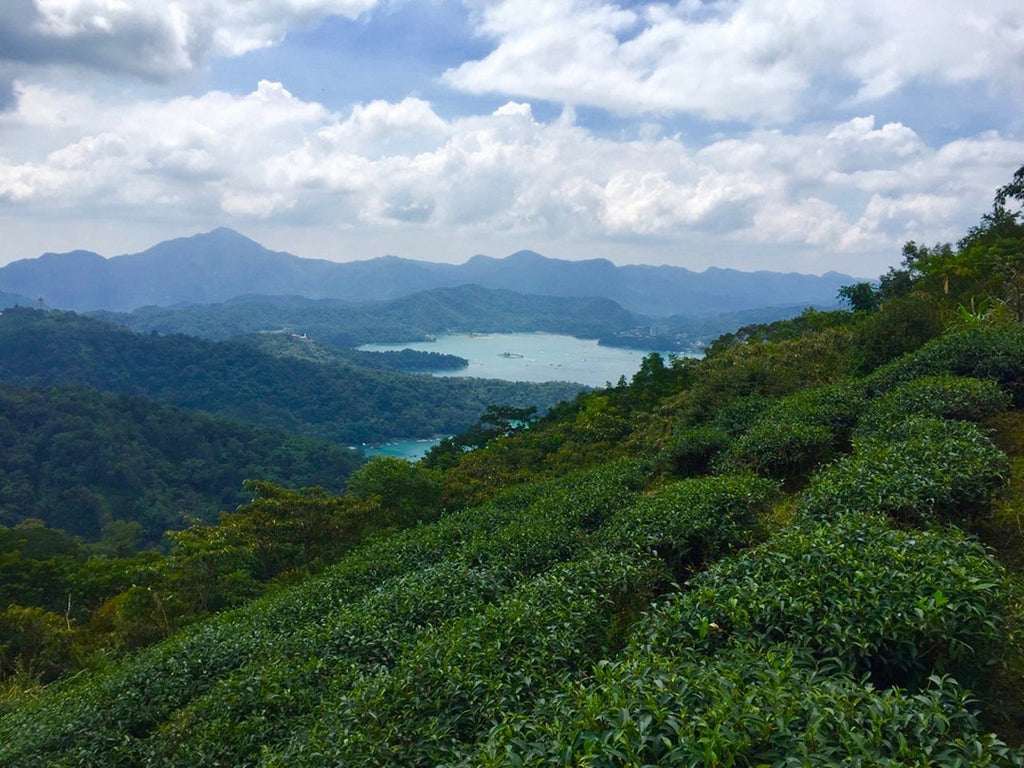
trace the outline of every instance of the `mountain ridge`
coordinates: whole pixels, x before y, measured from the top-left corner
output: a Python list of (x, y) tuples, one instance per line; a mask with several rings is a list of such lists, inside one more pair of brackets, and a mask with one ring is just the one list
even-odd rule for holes
[(856, 279), (836, 272), (814, 275), (768, 271), (746, 272), (715, 267), (699, 272), (669, 265), (616, 265), (606, 259), (564, 260), (522, 249), (502, 259), (478, 254), (459, 264), (434, 263), (394, 256), (347, 262), (303, 258), (283, 251), (274, 251), (233, 230), (222, 226), (210, 232), (164, 241), (140, 252), (105, 258), (90, 251), (73, 251), (21, 260), (0, 268), (0, 291), (44, 298), (48, 306), (79, 311), (105, 310), (130, 311), (141, 306), (223, 302), (244, 294), (293, 294), (315, 299), (337, 299), (354, 302), (396, 299), (420, 291), (469, 284), (530, 294), (579, 298), (609, 298), (632, 312), (660, 318), (674, 314), (707, 315), (775, 305), (835, 305), (837, 288)]

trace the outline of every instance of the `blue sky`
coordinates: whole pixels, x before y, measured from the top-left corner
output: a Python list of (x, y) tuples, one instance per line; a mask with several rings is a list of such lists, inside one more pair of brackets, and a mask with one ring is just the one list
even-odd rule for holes
[(606, 257), (618, 262), (877, 275), (899, 259), (901, 243), (955, 240), (989, 208), (994, 190), (1024, 163), (1024, 9), (1018, 1), (738, 0), (656, 3), (567, 0), (4, 0), (0, 19), (0, 262), (82, 247), (110, 256), (143, 249), (160, 240), (229, 225), (271, 247), (306, 256), (350, 261), (385, 254), (459, 263), (476, 253), (502, 256), (524, 247), (562, 258)]

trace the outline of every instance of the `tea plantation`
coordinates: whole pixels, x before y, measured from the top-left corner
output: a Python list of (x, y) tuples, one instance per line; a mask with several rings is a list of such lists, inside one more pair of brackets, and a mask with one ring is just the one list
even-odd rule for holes
[[(1024, 765), (996, 695), (1019, 661), (1018, 601), (1014, 578), (970, 532), (1010, 476), (1010, 461), (988, 436), (985, 420), (1009, 411), (1024, 357), (1024, 330), (1018, 327), (971, 330), (971, 344), (999, 351), (1001, 362), (979, 355), (965, 362), (935, 349), (964, 342), (941, 337), (881, 372), (762, 399), (726, 431), (727, 404), (703, 422), (685, 412), (694, 372), (666, 366), (659, 375), (663, 395), (654, 409), (631, 403), (639, 384), (589, 396), (523, 433), (493, 439), (474, 460), (520, 464), (521, 482), (494, 487), (486, 502), (459, 504), (460, 485), (450, 481), (441, 518), (368, 538), (318, 575), (192, 625), (160, 643), (8, 702), (0, 719), (0, 764), (6, 766), (639, 765)], [(586, 398), (614, 400), (635, 441), (661, 431), (663, 440), (642, 451), (617, 437), (604, 458), (568, 472), (529, 471), (523, 458), (558, 431), (567, 442), (586, 432)], [(680, 461), (687, 435), (718, 423), (719, 447), (697, 440), (709, 455), (703, 473)]]

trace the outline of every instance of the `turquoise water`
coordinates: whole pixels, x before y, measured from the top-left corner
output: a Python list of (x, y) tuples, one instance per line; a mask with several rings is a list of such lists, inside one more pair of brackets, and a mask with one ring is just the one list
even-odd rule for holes
[(515, 333), (511, 334), (457, 334), (440, 336), (432, 342), (362, 345), (359, 350), (382, 351), (410, 349), (458, 355), (469, 360), (468, 367), (455, 371), (438, 372), (433, 375), (490, 378), (527, 382), (570, 381), (601, 388), (608, 383), (615, 384), (622, 375), (629, 380), (638, 369), (642, 360), (650, 351), (601, 346), (596, 341), (555, 334), (539, 333)]
[(427, 439), (401, 439), (374, 446), (367, 445), (359, 446), (368, 457), (381, 456), (390, 456), (415, 462), (423, 458), (429, 449), (438, 444), (443, 438), (438, 437)]

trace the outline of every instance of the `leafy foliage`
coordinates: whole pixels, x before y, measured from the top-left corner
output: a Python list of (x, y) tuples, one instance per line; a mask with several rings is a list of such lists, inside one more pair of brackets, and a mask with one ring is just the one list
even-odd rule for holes
[(903, 521), (920, 522), (938, 519), (963, 520), (986, 505), (993, 492), (1005, 482), (1007, 475), (1007, 458), (973, 424), (914, 416), (892, 425), (882, 434), (856, 440), (854, 455), (844, 457), (815, 474), (800, 500), (800, 510), (810, 517), (833, 518), (848, 511), (886, 514)]
[(917, 415), (979, 422), (1003, 412), (1009, 407), (1009, 398), (994, 381), (948, 375), (926, 376), (905, 382), (872, 401), (858, 423), (858, 432), (878, 431), (887, 429), (894, 423), (909, 415)]
[(967, 695), (941, 671), (954, 668), (972, 680), (984, 680), (1009, 612), (1010, 593), (1004, 576), (979, 545), (946, 531), (908, 534), (889, 528), (885, 522), (853, 514), (827, 526), (799, 525), (755, 550), (714, 566), (690, 582), (690, 590), (662, 600), (638, 625), (622, 658), (596, 664), (591, 677), (567, 682), (562, 692), (539, 701), (530, 713), (497, 726), (483, 749), (483, 765), (524, 765), (787, 764), (795, 758), (806, 764), (918, 764), (1015, 764), (1021, 759), (990, 736), (984, 736), (967, 706)]
[(859, 387), (846, 383), (806, 389), (779, 399), (760, 410), (754, 422), (732, 442), (719, 463), (720, 468), (734, 471), (744, 469), (783, 480), (793, 481), (807, 474), (817, 465), (847, 447), (852, 429), (864, 404), (864, 397)]
[(1012, 396), (1016, 405), (1024, 404), (1024, 325), (997, 325), (976, 327), (951, 331), (925, 345), (914, 354), (900, 358), (874, 372), (866, 381), (870, 390), (876, 393), (885, 393), (900, 383), (924, 376), (951, 374), (995, 381)]
[(95, 542), (112, 521), (139, 522), (141, 543), (158, 543), (164, 531), (183, 527), (190, 519), (214, 521), (221, 509), (232, 509), (252, 497), (241, 488), (244, 480), (254, 477), (293, 487), (321, 486), (337, 490), (363, 459), (359, 453), (338, 446), (277, 431), (162, 406), (148, 398), (110, 395), (66, 386), (47, 390), (0, 387), (0, 509), (0, 525), (12, 526), (27, 518), (41, 519), (48, 525)]

